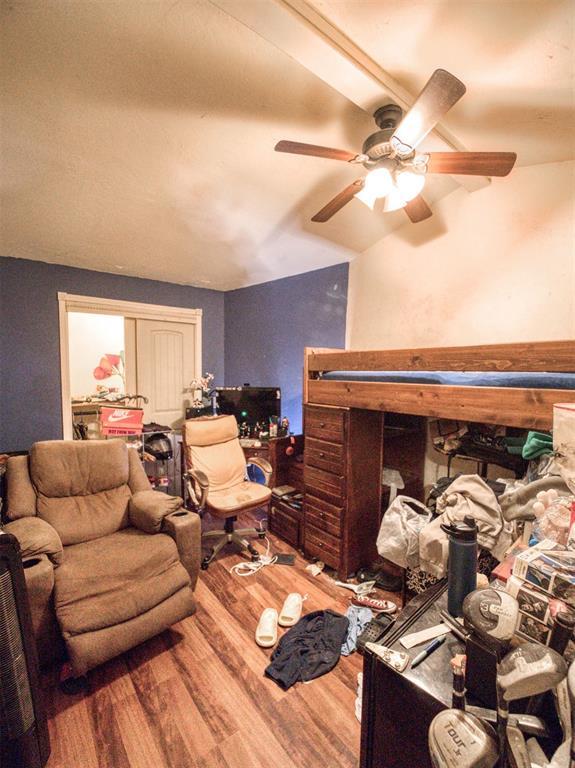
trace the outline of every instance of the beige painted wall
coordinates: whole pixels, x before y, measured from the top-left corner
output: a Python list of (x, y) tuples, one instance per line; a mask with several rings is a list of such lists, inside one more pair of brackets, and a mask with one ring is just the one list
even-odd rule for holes
[[(456, 345), (575, 338), (575, 162), (565, 162), (518, 168), (506, 179), (495, 179), (489, 187), (470, 194), (460, 188), (434, 206), (434, 218), (417, 226), (409, 224), (384, 238), (355, 259), (350, 266), (348, 302), (347, 347), (358, 349)], [(446, 473), (446, 459), (428, 446), (425, 470), (426, 487)], [(472, 473), (477, 469), (472, 462), (455, 462), (453, 471)], [(508, 474), (492, 466), (489, 476)]]
[(575, 336), (575, 163), (571, 161), (516, 168), (507, 179), (494, 179), (489, 187), (470, 194), (460, 188), (434, 205), (434, 217), (418, 225), (408, 224), (384, 238), (356, 258), (350, 266), (347, 329), (347, 347), (357, 349), (458, 345), (570, 338)]

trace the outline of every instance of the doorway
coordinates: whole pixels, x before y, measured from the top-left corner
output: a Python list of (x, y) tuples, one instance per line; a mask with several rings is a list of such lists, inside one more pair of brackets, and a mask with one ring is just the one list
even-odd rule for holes
[(109, 397), (111, 402), (127, 395), (141, 395), (145, 423), (155, 422), (177, 430), (184, 420), (185, 409), (191, 399), (188, 383), (202, 375), (201, 332), (202, 310), (187, 309), (95, 298), (59, 293), (63, 434), (65, 440), (74, 438), (74, 423), (72, 409), (85, 400), (93, 402)]

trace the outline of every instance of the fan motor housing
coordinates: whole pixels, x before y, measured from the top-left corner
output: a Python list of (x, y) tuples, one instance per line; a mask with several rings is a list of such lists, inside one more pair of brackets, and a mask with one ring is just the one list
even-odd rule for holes
[(403, 111), (398, 105), (392, 104), (388, 104), (377, 109), (373, 116), (376, 123), (380, 130), (368, 136), (363, 145), (361, 152), (369, 158), (363, 163), (366, 168), (372, 167), (375, 164), (382, 158), (392, 154), (392, 148), (390, 144), (390, 140), (403, 115)]

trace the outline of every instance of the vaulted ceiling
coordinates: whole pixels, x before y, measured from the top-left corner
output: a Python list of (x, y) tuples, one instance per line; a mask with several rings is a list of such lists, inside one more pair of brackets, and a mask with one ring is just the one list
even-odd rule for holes
[[(225, 290), (306, 271), (350, 259), (405, 222), (405, 213), (373, 213), (355, 199), (327, 224), (311, 224), (310, 217), (359, 173), (344, 163), (274, 153), (275, 142), (284, 138), (359, 151), (364, 138), (376, 128), (371, 117), (374, 107), (392, 100), (406, 107), (436, 67), (447, 68), (467, 84), (467, 92), (427, 143), (434, 146), (517, 152), (519, 166), (574, 159), (574, 7), (571, 1), (537, 0), (413, 0), (117, 0), (6, 0), (1, 7), (2, 93), (0, 254), (172, 281)], [(462, 178), (430, 178), (425, 191), (430, 202), (454, 190)]]

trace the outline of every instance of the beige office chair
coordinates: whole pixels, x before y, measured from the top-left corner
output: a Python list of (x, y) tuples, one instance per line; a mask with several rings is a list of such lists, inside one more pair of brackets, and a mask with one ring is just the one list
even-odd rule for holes
[(202, 541), (216, 539), (208, 554), (202, 560), (201, 567), (205, 570), (223, 547), (230, 542), (249, 552), (254, 562), (259, 558), (258, 552), (245, 537), (250, 536), (264, 537), (266, 531), (253, 528), (234, 529), (238, 513), (251, 511), (264, 506), (270, 507), (271, 491), (267, 486), (271, 480), (272, 468), (268, 461), (259, 457), (250, 458), (250, 463), (259, 467), (265, 475), (265, 485), (246, 480), (246, 460), (238, 438), (238, 427), (235, 417), (231, 415), (201, 417), (188, 420), (184, 423), (183, 437), (186, 465), (185, 477), (188, 494), (193, 507), (201, 515), (205, 510), (217, 517), (224, 518), (224, 530), (209, 531), (202, 533)]

